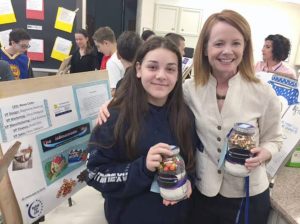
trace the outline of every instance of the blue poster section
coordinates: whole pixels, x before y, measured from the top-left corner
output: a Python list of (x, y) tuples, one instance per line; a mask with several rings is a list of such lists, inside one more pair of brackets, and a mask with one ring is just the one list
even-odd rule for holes
[(267, 171), (270, 177), (274, 177), (275, 175), (282, 166), (284, 166), (290, 156), (293, 158), (293, 152), (297, 143), (299, 140), (300, 114), (299, 111), (299, 93), (298, 80), (290, 79), (290, 78), (270, 73), (261, 72), (256, 75), (264, 82), (270, 84), (279, 98), (281, 103), (281, 120), (283, 136), (283, 142), (282, 147), (279, 153), (275, 154), (270, 162), (266, 164)]
[(292, 105), (300, 103), (298, 101), (299, 94), (298, 85), (298, 84), (297, 80), (295, 80), (285, 77), (277, 75), (273, 75), (270, 81), (267, 82), (273, 87), (273, 88), (278, 96), (281, 96), (285, 98), (286, 99), (289, 106)]
[(84, 119), (86, 120), (81, 120), (56, 129), (51, 130), (47, 132), (37, 135), (36, 138), (38, 145), (40, 156), (42, 163), (43, 171), (45, 180), (48, 186), (72, 171), (81, 166), (85, 163), (87, 156), (86, 148), (92, 129), (92, 125), (90, 119)]

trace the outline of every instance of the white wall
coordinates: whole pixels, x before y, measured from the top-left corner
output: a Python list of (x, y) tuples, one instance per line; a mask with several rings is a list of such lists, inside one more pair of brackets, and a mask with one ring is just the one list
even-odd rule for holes
[[(138, 0), (137, 32), (141, 33), (144, 28), (148, 28), (153, 29), (154, 13), (155, 3), (177, 6), (188, 8), (194, 8), (201, 9), (203, 12), (202, 24), (206, 20), (208, 16), (223, 9), (232, 9), (242, 14), (248, 21), (251, 26), (254, 50), (255, 61), (261, 60), (261, 49), (263, 45), (265, 37), (271, 34), (281, 34), (290, 39), (292, 46), (289, 60), (289, 64), (293, 66), (295, 60), (297, 49), (300, 44), (300, 4), (286, 3), (275, 0), (212, 0), (208, 1), (198, 0)], [(186, 46), (191, 47), (196, 47), (197, 37), (186, 37)]]

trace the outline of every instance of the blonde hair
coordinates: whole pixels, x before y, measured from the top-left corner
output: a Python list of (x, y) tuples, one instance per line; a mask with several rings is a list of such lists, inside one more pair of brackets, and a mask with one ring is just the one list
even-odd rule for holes
[(245, 18), (238, 13), (234, 11), (230, 10), (224, 10), (219, 13), (215, 13), (210, 16), (206, 21), (201, 31), (197, 44), (195, 51), (194, 58), (194, 67), (195, 81), (196, 85), (205, 85), (208, 81), (211, 70), (208, 58), (205, 53), (212, 29), (215, 24), (219, 22), (224, 22), (229, 24), (237, 29), (242, 35), (244, 39), (245, 45), (243, 56), (242, 60), (238, 67), (241, 76), (250, 82), (259, 82), (259, 79), (255, 77), (253, 51), (251, 36), (251, 30), (249, 25)]

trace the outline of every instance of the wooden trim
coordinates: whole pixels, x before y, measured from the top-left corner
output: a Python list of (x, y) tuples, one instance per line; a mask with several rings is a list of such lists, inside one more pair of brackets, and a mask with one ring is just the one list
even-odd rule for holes
[[(10, 179), (7, 171), (2, 180), (0, 180), (0, 209), (5, 223), (14, 224), (23, 224), (21, 212), (14, 192), (11, 183)], [(2, 150), (0, 145), (0, 157), (1, 159), (3, 155)]]
[(76, 84), (89, 82), (99, 80), (107, 80), (108, 75), (106, 70), (97, 70), (95, 71), (69, 74), (41, 77), (29, 79), (17, 80), (12, 81), (0, 82), (0, 98), (4, 98), (14, 96), (40, 91), (57, 88)]

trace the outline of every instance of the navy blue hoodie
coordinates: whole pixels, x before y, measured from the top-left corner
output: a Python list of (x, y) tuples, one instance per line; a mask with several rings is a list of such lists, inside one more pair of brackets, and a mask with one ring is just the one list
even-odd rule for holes
[[(177, 145), (177, 141), (173, 134), (168, 121), (168, 113), (166, 107), (158, 107), (151, 105), (149, 111), (141, 125), (142, 129), (137, 146), (139, 157), (133, 161), (127, 158), (125, 147), (125, 142), (121, 140), (114, 143), (114, 128), (118, 115), (117, 110), (110, 110), (110, 116), (107, 122), (100, 126), (96, 126), (91, 136), (90, 143), (88, 147), (89, 156), (87, 164), (88, 172), (87, 184), (93, 187), (101, 192), (105, 200), (104, 208), (106, 218), (110, 224), (148, 224), (181, 224), (186, 223), (190, 208), (190, 199), (181, 201), (172, 206), (165, 206), (162, 202), (163, 200), (159, 193), (152, 193), (150, 189), (155, 173), (147, 170), (145, 161), (149, 148), (160, 142), (172, 145)], [(195, 146), (201, 144), (196, 134), (194, 127), (190, 136), (194, 137)], [(194, 118), (191, 112), (191, 118), (194, 125)], [(109, 145), (112, 147), (103, 147), (100, 145)]]

